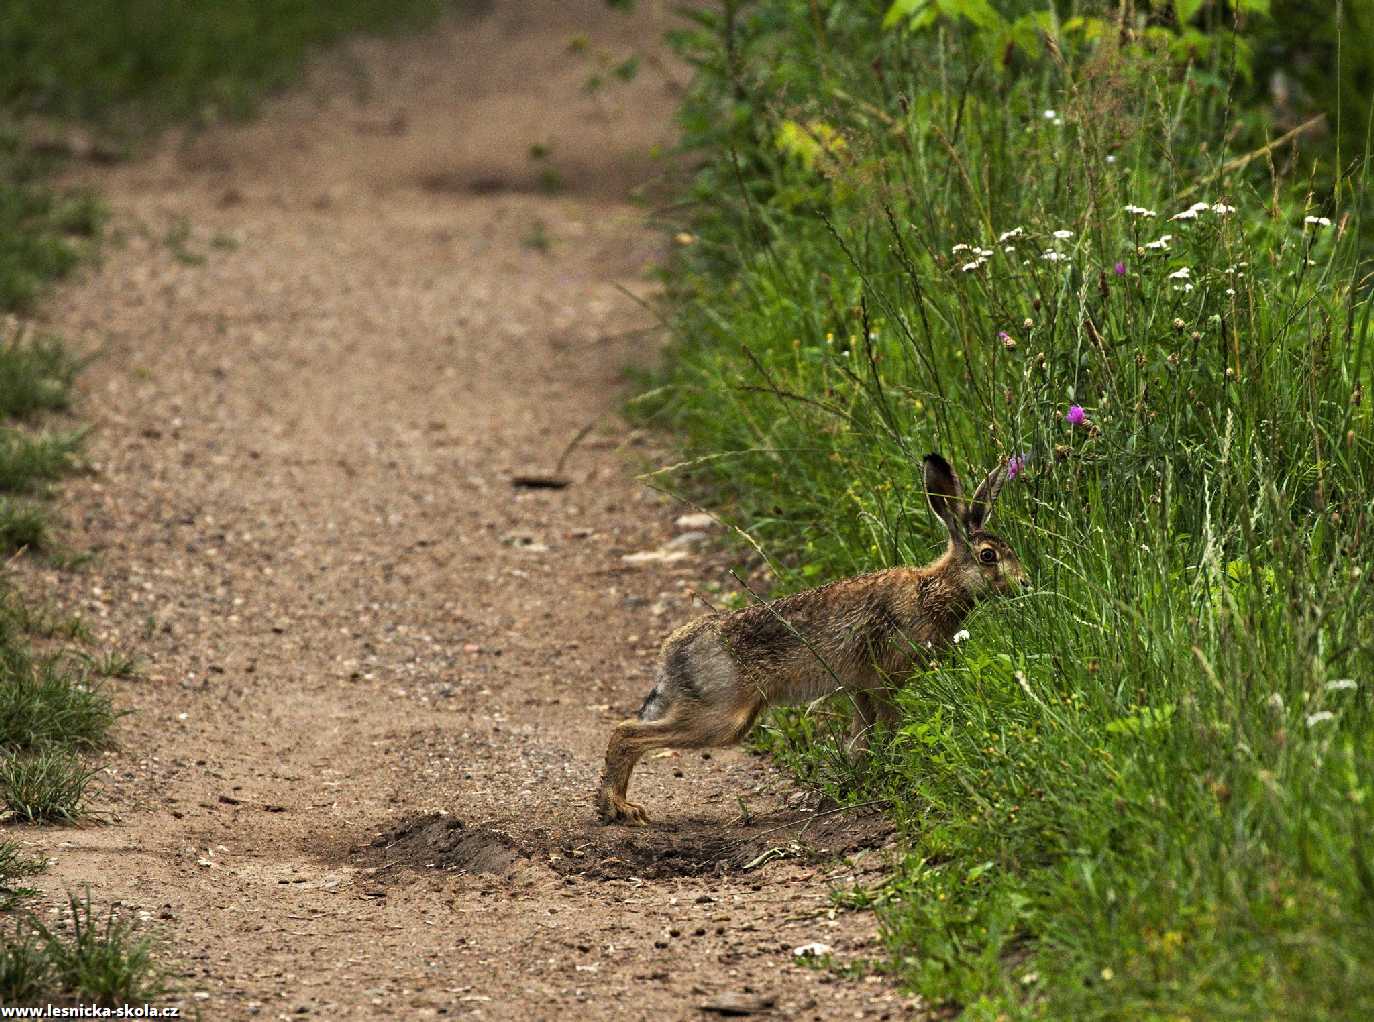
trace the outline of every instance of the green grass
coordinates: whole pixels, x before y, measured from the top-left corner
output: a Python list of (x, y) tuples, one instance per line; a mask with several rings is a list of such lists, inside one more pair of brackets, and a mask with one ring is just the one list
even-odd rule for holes
[(0, 818), (28, 823), (75, 822), (87, 814), (87, 788), (97, 772), (85, 766), (79, 757), (67, 751), (50, 750), (34, 754), (0, 756), (0, 804), (3, 808)]
[[(699, 70), (680, 119), (701, 170), (684, 200), (692, 215), (669, 281), (677, 340), (667, 372), (635, 407), (684, 437), (677, 486), (714, 501), (764, 549), (784, 591), (895, 563), (925, 563), (941, 543), (920, 480), (920, 455), (941, 449), (968, 478), (1025, 451), (1030, 467), (1004, 492), (995, 527), (1016, 547), (1036, 583), (1030, 595), (980, 607), (968, 622), (972, 637), (905, 682), (900, 726), (865, 768), (839, 754), (832, 737), (843, 706), (772, 714), (761, 739), (778, 757), (841, 801), (882, 800), (911, 848), (887, 883), (843, 895), (841, 904), (878, 909), (888, 953), (872, 965), (971, 1018), (1361, 1018), (1374, 1010), (1374, 653), (1374, 430), (1362, 167), (1320, 152), (1236, 161), (1264, 140), (1269, 109), (1243, 73), (1236, 39), (1214, 26), (1209, 48), (1182, 47), (1168, 25), (1058, 22), (1031, 3), (995, 5), (1006, 21), (947, 17), (917, 30), (882, 24), (888, 3), (758, 3), (700, 12), (677, 41)], [(1083, 426), (1064, 421), (1073, 404), (1087, 409)]]
[[(105, 216), (99, 202), (84, 192), (58, 192), (46, 184), (51, 162), (37, 157), (21, 144), (17, 130), (8, 125), (4, 110), (0, 106), (0, 311), (28, 310), (50, 282), (65, 276), (91, 251)], [(0, 370), (0, 401), (6, 392), (5, 370)]]
[[(44, 336), (31, 337), (19, 329), (6, 334), (0, 329), (0, 424), (0, 437), (0, 550), (10, 552), (22, 549), (41, 550), (51, 549), (50, 516), (42, 500), (50, 484), (76, 468), (84, 432), (42, 427), (42, 416), (68, 409), (72, 384), (80, 365), (57, 340)], [(7, 271), (0, 252), (0, 278)]]
[(18, 844), (11, 840), (2, 840), (0, 844), (0, 913), (11, 909), (23, 899), (30, 897), (35, 893), (32, 889), (21, 886), (23, 881), (42, 872), (46, 866), (44, 860), (26, 854)]
[(31, 913), (15, 919), (11, 932), (0, 935), (0, 1003), (15, 1005), (94, 1003), (106, 1007), (152, 1003), (168, 991), (165, 974), (155, 961), (155, 942), (130, 920), (116, 915), (113, 909), (103, 918), (95, 915), (88, 894), (82, 899), (69, 895), (67, 915), (51, 928)]

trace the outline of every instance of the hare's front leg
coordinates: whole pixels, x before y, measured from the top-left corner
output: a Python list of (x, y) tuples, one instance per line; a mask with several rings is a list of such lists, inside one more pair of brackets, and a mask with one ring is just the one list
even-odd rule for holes
[(851, 691), (849, 695), (852, 703), (853, 709), (848, 747), (851, 754), (855, 759), (862, 758), (867, 752), (869, 741), (876, 719), (873, 699), (867, 691)]
[(849, 749), (855, 759), (860, 759), (866, 755), (872, 735), (879, 724), (890, 733), (895, 730), (898, 719), (898, 712), (890, 690), (882, 687), (862, 690), (851, 690), (849, 694), (853, 705)]

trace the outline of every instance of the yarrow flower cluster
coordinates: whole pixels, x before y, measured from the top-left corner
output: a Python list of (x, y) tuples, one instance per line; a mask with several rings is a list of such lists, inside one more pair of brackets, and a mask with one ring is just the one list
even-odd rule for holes
[(1332, 221), (1326, 217), (1309, 216), (1304, 216), (1304, 226), (1331, 227)]
[(956, 255), (966, 252), (973, 254), (976, 258), (961, 265), (959, 270), (966, 273), (974, 271), (982, 267), (994, 253), (990, 250), (964, 243), (960, 243), (953, 246), (951, 252)]

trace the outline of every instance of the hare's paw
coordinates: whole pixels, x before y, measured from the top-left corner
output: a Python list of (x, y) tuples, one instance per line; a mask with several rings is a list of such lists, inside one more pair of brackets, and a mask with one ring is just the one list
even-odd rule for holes
[(649, 823), (647, 814), (642, 806), (628, 801), (611, 794), (603, 794), (598, 800), (598, 810), (602, 822), (607, 824), (620, 823), (636, 826), (643, 826)]

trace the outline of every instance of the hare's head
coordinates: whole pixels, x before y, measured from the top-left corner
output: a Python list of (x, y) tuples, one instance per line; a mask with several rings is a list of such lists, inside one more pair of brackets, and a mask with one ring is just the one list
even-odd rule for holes
[(996, 498), (1008, 476), (1007, 465), (1000, 464), (984, 479), (971, 498), (965, 498), (959, 478), (945, 459), (938, 454), (928, 454), (923, 461), (925, 485), (931, 509), (944, 525), (949, 535), (948, 568), (957, 573), (961, 585), (974, 597), (1010, 592), (1028, 584), (1027, 576), (1017, 556), (1006, 541), (985, 530)]

